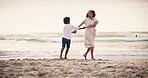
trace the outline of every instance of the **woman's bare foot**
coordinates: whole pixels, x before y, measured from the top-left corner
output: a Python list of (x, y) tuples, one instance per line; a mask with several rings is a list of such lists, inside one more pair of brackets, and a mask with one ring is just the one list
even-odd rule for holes
[(60, 57), (61, 61), (63, 59), (61, 55)]
[(92, 58), (92, 60), (97, 60), (93, 58)]
[(86, 55), (87, 54), (82, 55), (84, 56), (85, 60), (87, 60)]
[(66, 56), (64, 59), (68, 59)]

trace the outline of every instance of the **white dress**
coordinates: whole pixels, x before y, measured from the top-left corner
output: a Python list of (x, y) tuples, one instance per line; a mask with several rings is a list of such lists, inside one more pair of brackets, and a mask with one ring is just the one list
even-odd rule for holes
[[(89, 27), (91, 28), (86, 28), (85, 33), (84, 44), (86, 48), (93, 47), (95, 47), (94, 42), (95, 37), (96, 35), (96, 31), (95, 27)], [(90, 18), (86, 18), (84, 21), (84, 24), (87, 26), (94, 24), (97, 20), (97, 22), (99, 21), (95, 18), (91, 19)]]

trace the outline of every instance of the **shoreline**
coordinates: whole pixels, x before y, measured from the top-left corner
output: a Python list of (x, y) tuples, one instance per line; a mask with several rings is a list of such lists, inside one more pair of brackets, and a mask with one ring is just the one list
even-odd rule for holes
[[(140, 59), (138, 58), (143, 59), (148, 59), (148, 56), (100, 56), (96, 57), (95, 55), (95, 59), (116, 59), (116, 57), (118, 61), (118, 58), (122, 59), (120, 58), (129, 59)], [(0, 57), (0, 60), (4, 60), (15, 59), (60, 59), (60, 57)], [(79, 59), (83, 60), (84, 58), (84, 56), (80, 57), (72, 56), (68, 56), (68, 59)], [(87, 59), (90, 60), (90, 55), (88, 55)]]

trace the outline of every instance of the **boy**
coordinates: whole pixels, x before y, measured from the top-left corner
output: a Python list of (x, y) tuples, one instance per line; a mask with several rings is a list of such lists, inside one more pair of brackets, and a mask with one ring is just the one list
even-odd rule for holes
[(79, 30), (80, 29), (85, 29), (83, 28), (79, 28), (72, 25), (70, 25), (70, 17), (65, 17), (63, 20), (63, 21), (65, 25), (63, 31), (62, 44), (61, 52), (60, 55), (60, 59), (63, 59), (62, 56), (63, 51), (64, 51), (66, 45), (65, 57), (63, 58), (66, 59), (67, 59), (67, 55), (70, 47), (71, 39), (71, 33), (74, 33), (75, 35), (76, 31), (74, 31), (72, 32), (73, 29)]

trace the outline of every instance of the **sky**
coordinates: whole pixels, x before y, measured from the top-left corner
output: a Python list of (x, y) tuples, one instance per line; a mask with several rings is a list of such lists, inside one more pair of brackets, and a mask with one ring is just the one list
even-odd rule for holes
[(63, 18), (67, 16), (71, 18), (71, 24), (75, 26), (77, 26), (85, 19), (86, 13), (90, 10), (95, 10), (96, 14), (96, 19), (98, 19), (99, 23), (96, 27), (98, 33), (99, 32), (117, 32), (138, 31), (148, 31), (148, 0), (0, 0), (0, 33), (19, 33), (40, 32), (62, 32), (64, 26), (63, 19)]

